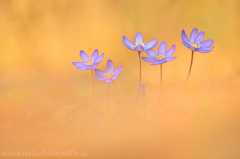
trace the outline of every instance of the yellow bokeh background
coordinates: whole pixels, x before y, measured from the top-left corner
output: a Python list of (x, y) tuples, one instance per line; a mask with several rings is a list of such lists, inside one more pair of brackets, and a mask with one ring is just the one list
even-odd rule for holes
[[(134, 139), (124, 131), (118, 137), (111, 134), (115, 131), (108, 132), (111, 137), (106, 139), (107, 143), (100, 149), (102, 140), (98, 138), (96, 146), (89, 146), (90, 139), (84, 142), (87, 146), (93, 158), (111, 158), (121, 150), (126, 154), (125, 158), (133, 158), (142, 147), (129, 152), (123, 148), (115, 145), (127, 144), (129, 149), (133, 143), (141, 146), (141, 139), (144, 145), (150, 144), (148, 151), (152, 157), (173, 158), (184, 156), (183, 158), (203, 158), (207, 159), (232, 158), (240, 157), (239, 149), (240, 137), (239, 121), (240, 83), (240, 65), (239, 61), (240, 55), (238, 50), (240, 31), (240, 13), (239, 9), (240, 1), (236, 0), (204, 0), (200, 1), (178, 0), (89, 0), (0, 0), (0, 7), (0, 97), (0, 109), (24, 109), (30, 121), (35, 120), (28, 114), (46, 109), (52, 111), (55, 118), (57, 110), (78, 105), (80, 114), (89, 110), (92, 91), (90, 71), (76, 69), (71, 62), (81, 62), (79, 51), (83, 50), (90, 56), (96, 48), (100, 54), (105, 53), (104, 58), (97, 68), (105, 70), (107, 59), (113, 60), (116, 69), (123, 64), (123, 71), (116, 82), (125, 102), (124, 107), (130, 107), (137, 94), (136, 85), (138, 85), (139, 71), (138, 53), (128, 49), (122, 44), (122, 37), (126, 36), (133, 43), (137, 31), (142, 33), (144, 43), (157, 38), (158, 46), (153, 50), (157, 51), (160, 42), (165, 41), (169, 49), (173, 44), (177, 45), (174, 55), (178, 57), (173, 61), (163, 65), (163, 91), (160, 108), (167, 104), (178, 92), (186, 79), (191, 59), (191, 51), (181, 43), (181, 32), (183, 28), (189, 37), (193, 27), (205, 32), (204, 40), (213, 39), (215, 47), (212, 52), (206, 54), (197, 52), (194, 55), (193, 66), (189, 81), (183, 92), (162, 117), (150, 124), (151, 128), (142, 134), (137, 134), (139, 127), (128, 133), (137, 135)], [(147, 91), (149, 99), (148, 107), (155, 107), (157, 100), (159, 85), (159, 67), (142, 61), (142, 84), (148, 83)], [(15, 127), (14, 123), (4, 119), (1, 126), (2, 134), (0, 142), (7, 143), (7, 148), (13, 148), (18, 149), (20, 144), (14, 143), (12, 138), (19, 140), (25, 145), (32, 145), (26, 142), (26, 138), (19, 139), (18, 135), (11, 133), (11, 129)], [(108, 84), (95, 80), (95, 105), (97, 114), (103, 114), (106, 105)], [(111, 85), (110, 107), (112, 107), (119, 104), (118, 93), (114, 85)], [(166, 149), (162, 155), (152, 146), (158, 141), (158, 149)], [(158, 133), (162, 128), (166, 132), (170, 132), (158, 138)], [(50, 148), (54, 149), (58, 145), (49, 141)], [(24, 128), (18, 127), (14, 129), (25, 132)], [(8, 122), (11, 126), (6, 128), (3, 122)], [(173, 149), (170, 143), (178, 143)], [(105, 148), (113, 153), (104, 153)], [(123, 123), (128, 125), (129, 121), (124, 119)], [(148, 56), (143, 51), (140, 56)], [(150, 120), (151, 111), (147, 112)], [(117, 146), (115, 148), (108, 145)]]

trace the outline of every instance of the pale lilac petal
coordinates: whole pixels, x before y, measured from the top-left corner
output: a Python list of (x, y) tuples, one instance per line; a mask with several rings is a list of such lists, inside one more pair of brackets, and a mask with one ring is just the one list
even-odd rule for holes
[(104, 77), (105, 72), (99, 69), (95, 69), (94, 71), (96, 72), (94, 73), (100, 77)]
[(174, 44), (168, 51), (165, 55), (167, 57), (168, 57), (172, 56), (175, 51), (175, 47), (176, 48)]
[(129, 46), (130, 49), (134, 49), (135, 47), (135, 45), (124, 36), (123, 35), (123, 40), (125, 44)]
[(135, 48), (136, 51), (144, 51), (144, 47), (141, 45), (137, 45)]
[(107, 72), (110, 72), (114, 70), (114, 65), (112, 61), (110, 59), (109, 61), (108, 59), (106, 68)]
[(144, 51), (150, 50), (156, 46), (158, 42), (157, 39), (153, 39), (155, 40), (149, 41), (149, 42), (145, 44)]
[(149, 50), (145, 52), (150, 56), (150, 57), (155, 58), (155, 56), (157, 56), (156, 52), (152, 50)]
[(84, 67), (79, 67), (76, 69), (83, 70), (88, 70), (88, 67), (86, 66)]
[(209, 47), (213, 44), (213, 40), (205, 40), (207, 41), (203, 41), (201, 44), (201, 47), (206, 47), (204, 48)]
[(198, 52), (204, 53), (208, 53), (212, 51), (213, 50), (205, 50), (197, 49)]
[(177, 57), (171, 57), (164, 59), (164, 60), (168, 62), (173, 60)]
[(166, 62), (165, 60), (159, 60), (161, 61), (157, 61), (151, 64), (152, 65), (157, 65), (162, 64)]
[(114, 75), (112, 78), (112, 80), (116, 80), (119, 76), (118, 75)]
[(155, 58), (149, 57), (142, 57), (142, 58), (144, 61), (152, 63), (152, 62), (156, 62), (157, 60)]
[(182, 43), (188, 48), (190, 48), (191, 47), (189, 43), (185, 43), (182, 39)]
[(198, 33), (198, 29), (196, 28), (194, 28), (191, 33), (190, 38), (190, 40), (194, 42), (197, 37)]
[(160, 44), (158, 50), (158, 56), (159, 54), (160, 53), (162, 52), (165, 53), (167, 52), (167, 46), (166, 42), (162, 41), (164, 42), (160, 42), (162, 43)]
[(211, 50), (216, 46), (211, 46), (213, 47), (200, 47), (199, 49), (207, 51), (210, 50)]
[(88, 56), (82, 49), (80, 52), (80, 56), (84, 62), (85, 61), (90, 58)]
[(182, 30), (182, 33), (181, 33), (183, 41), (188, 44), (189, 44), (189, 40), (184, 30)]
[(142, 39), (142, 34), (139, 32), (138, 32), (135, 37), (135, 44), (138, 44), (136, 43), (141, 44), (143, 40)]
[(102, 81), (106, 79), (103, 77), (94, 76), (96, 79)]
[(205, 34), (205, 32), (201, 31), (198, 35), (195, 41), (196, 42), (197, 42), (201, 43), (204, 38)]
[(72, 62), (73, 65), (77, 67), (85, 67), (86, 65), (82, 62)]
[(88, 69), (92, 69), (97, 67), (98, 65), (98, 63), (93, 64), (92, 66), (88, 66)]
[(98, 50), (96, 49), (93, 53), (91, 57), (95, 60), (94, 61), (98, 58)]
[(129, 46), (123, 41), (122, 42), (128, 49), (135, 50), (135, 47), (132, 47), (132, 48)]
[(123, 66), (118, 67), (114, 72), (114, 75), (118, 75), (122, 72), (123, 68)]
[(101, 62), (104, 56), (104, 52), (99, 58), (96, 58), (98, 59), (94, 61), (94, 63), (98, 63)]
[(106, 79), (108, 80), (103, 81), (103, 83), (109, 83), (113, 81), (110, 79)]

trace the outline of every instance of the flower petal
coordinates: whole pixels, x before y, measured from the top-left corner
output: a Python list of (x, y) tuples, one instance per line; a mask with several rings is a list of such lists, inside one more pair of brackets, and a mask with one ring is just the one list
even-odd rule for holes
[(94, 63), (98, 63), (101, 62), (104, 56), (104, 52), (100, 57), (95, 60)]
[(158, 61), (154, 58), (150, 57), (142, 57), (143, 60), (150, 63)]
[(82, 49), (80, 52), (80, 55), (83, 61), (85, 61), (90, 58), (88, 56)]
[(213, 40), (205, 40), (207, 41), (203, 41), (201, 44), (201, 47), (209, 47), (213, 44)]
[(98, 50), (96, 49), (93, 53), (91, 57), (95, 60), (94, 61), (98, 58)]
[(182, 39), (182, 43), (188, 48), (190, 48), (191, 47), (189, 43), (185, 43)]
[(164, 59), (164, 60), (168, 62), (173, 60), (177, 57), (171, 57)]
[(208, 53), (212, 51), (213, 50), (205, 50), (197, 49), (198, 52), (204, 53)]
[(138, 32), (135, 37), (135, 44), (138, 44), (136, 43), (141, 44), (142, 44), (142, 40), (143, 42), (142, 38), (142, 34), (139, 32)]
[(160, 53), (162, 52), (165, 53), (167, 52), (167, 47), (166, 42), (162, 41), (164, 42), (160, 42), (162, 43), (160, 44), (158, 50), (158, 56), (159, 54)]
[(153, 63), (150, 65), (157, 65), (162, 64), (166, 62), (165, 59), (164, 60), (160, 60)]
[(116, 80), (119, 76), (118, 75), (114, 75), (112, 78), (112, 80)]
[(114, 75), (118, 75), (122, 72), (123, 68), (123, 66), (118, 67), (114, 72)]
[(134, 50), (135, 48), (136, 47), (132, 48), (129, 46), (123, 41), (122, 43), (129, 49)]
[(104, 77), (105, 72), (99, 69), (95, 69), (94, 71), (96, 75), (98, 75), (100, 77)]
[(88, 69), (92, 69), (97, 67), (98, 65), (98, 63), (93, 64), (92, 66), (88, 66)]
[(102, 81), (106, 79), (103, 77), (94, 76), (96, 79)]
[(104, 83), (108, 83), (112, 82), (112, 79), (108, 79), (104, 81), (102, 82)]
[(188, 44), (189, 44), (189, 40), (184, 30), (182, 30), (182, 33), (181, 33), (183, 41)]
[(88, 70), (88, 67), (86, 66), (84, 67), (79, 67), (76, 69), (83, 70)]
[(194, 42), (197, 37), (198, 33), (198, 29), (196, 28), (194, 28), (191, 33), (190, 37), (190, 41), (193, 41)]
[(136, 51), (144, 51), (144, 47), (143, 46), (138, 44), (135, 48)]
[(157, 39), (153, 39), (155, 40), (152, 40), (145, 44), (144, 51), (150, 50), (156, 46), (158, 42)]
[(198, 35), (195, 41), (196, 42), (197, 42), (201, 43), (204, 38), (205, 34), (205, 32), (201, 31)]
[(175, 52), (175, 48), (176, 48), (174, 44), (168, 51), (165, 55), (167, 57), (173, 56), (171, 55)]
[(73, 65), (77, 67), (85, 67), (86, 65), (82, 62), (72, 62)]
[(156, 54), (157, 55), (155, 51), (151, 50), (149, 50), (145, 52), (150, 56), (150, 57), (155, 58)]
[(109, 61), (108, 59), (106, 68), (107, 72), (110, 72), (114, 70), (114, 65), (112, 61), (110, 59)]
[(216, 46), (211, 46), (213, 47), (201, 47), (198, 49), (207, 51), (210, 50), (211, 50)]
[(128, 40), (125, 36), (123, 36), (123, 40), (125, 44), (129, 46), (130, 49), (135, 49), (135, 45), (133, 44), (132, 43), (132, 42)]

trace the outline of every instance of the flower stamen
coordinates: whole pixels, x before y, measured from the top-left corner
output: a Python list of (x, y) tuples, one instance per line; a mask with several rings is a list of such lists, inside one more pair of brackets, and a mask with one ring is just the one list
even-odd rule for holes
[(165, 54), (167, 54), (162, 52), (164, 51), (160, 52), (159, 51), (159, 55), (155, 55), (155, 59), (158, 60), (163, 60), (165, 58)]
[(140, 46), (145, 47), (145, 43), (142, 42), (138, 43), (138, 41), (135, 45), (135, 47), (138, 45), (142, 45)]
[(91, 56), (91, 58), (86, 59), (84, 63), (86, 66), (92, 66), (94, 64), (94, 60)]
[(192, 39), (189, 43), (191, 47), (196, 48), (200, 48), (201, 44), (199, 42), (195, 43)]
[(105, 79), (111, 79), (114, 74), (113, 70), (110, 71), (105, 73), (103, 76)]

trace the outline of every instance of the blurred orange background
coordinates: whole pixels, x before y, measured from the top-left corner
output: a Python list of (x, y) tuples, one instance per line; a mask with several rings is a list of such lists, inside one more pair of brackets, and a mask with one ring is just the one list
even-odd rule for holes
[[(20, 0), (0, 0), (0, 7), (0, 69), (0, 108), (1, 150), (55, 149), (60, 150), (81, 148), (88, 150), (88, 158), (175, 158), (234, 159), (240, 158), (240, 107), (240, 82), (239, 78), (240, 68), (238, 48), (240, 42), (239, 37), (240, 1), (236, 0), (221, 1), (217, 0), (192, 1), (188, 0), (130, 0), (70, 0)], [(215, 48), (208, 54), (196, 52), (194, 56), (193, 66), (189, 81), (183, 92), (171, 106), (159, 117), (153, 121), (149, 120), (152, 114), (151, 109), (156, 105), (159, 86), (159, 68), (142, 61), (142, 85), (148, 81), (147, 93), (149, 98), (147, 118), (143, 119), (140, 112), (139, 119), (134, 116), (120, 114), (104, 132), (96, 132), (94, 126), (85, 121), (88, 115), (92, 94), (91, 72), (77, 69), (71, 62), (82, 62), (79, 53), (82, 49), (90, 56), (96, 48), (101, 55), (104, 51), (105, 57), (97, 68), (105, 70), (107, 59), (113, 60), (116, 69), (123, 64), (123, 71), (116, 82), (124, 99), (119, 99), (117, 89), (111, 84), (110, 107), (118, 106), (127, 109), (133, 106), (132, 101), (136, 98), (139, 73), (139, 64), (137, 52), (127, 49), (122, 43), (122, 37), (125, 36), (133, 42), (137, 32), (141, 32), (143, 36), (143, 41), (147, 42), (154, 39), (159, 39), (155, 52), (162, 41), (167, 42), (168, 50), (173, 44), (177, 45), (174, 55), (178, 57), (173, 61), (163, 65), (163, 91), (160, 108), (164, 107), (178, 92), (186, 79), (191, 59), (191, 51), (181, 43), (181, 32), (183, 28), (189, 37), (193, 27), (205, 32), (204, 40), (213, 39)], [(106, 108), (108, 84), (95, 80), (95, 114), (103, 118)], [(146, 52), (142, 52), (141, 56), (147, 56)], [(140, 105), (147, 104), (144, 99)]]

